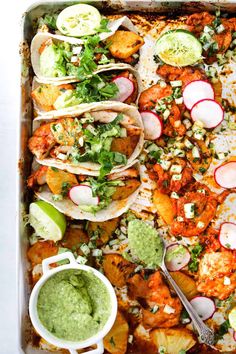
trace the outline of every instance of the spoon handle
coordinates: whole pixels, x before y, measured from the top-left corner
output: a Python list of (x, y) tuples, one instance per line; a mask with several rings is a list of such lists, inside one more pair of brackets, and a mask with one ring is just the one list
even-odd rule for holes
[(195, 310), (189, 302), (183, 293), (173, 279), (169, 273), (165, 265), (163, 264), (162, 263), (161, 268), (165, 276), (168, 280), (174, 289), (181, 301), (188, 313), (191, 319), (199, 334), (201, 341), (209, 345), (213, 345), (214, 341), (214, 331), (213, 331), (207, 326), (205, 324), (199, 316)]

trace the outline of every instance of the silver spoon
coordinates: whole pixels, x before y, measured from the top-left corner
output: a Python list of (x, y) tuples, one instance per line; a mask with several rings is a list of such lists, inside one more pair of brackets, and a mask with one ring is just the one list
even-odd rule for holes
[(162, 260), (160, 266), (165, 276), (168, 280), (174, 289), (176, 293), (180, 299), (183, 305), (187, 311), (195, 327), (199, 334), (199, 336), (202, 342), (207, 344), (209, 345), (213, 345), (214, 343), (214, 331), (212, 330), (207, 326), (205, 324), (199, 316), (196, 311), (192, 306), (183, 293), (179, 287), (175, 282), (169, 273), (166, 267), (165, 263), (166, 247), (163, 241), (163, 253)]

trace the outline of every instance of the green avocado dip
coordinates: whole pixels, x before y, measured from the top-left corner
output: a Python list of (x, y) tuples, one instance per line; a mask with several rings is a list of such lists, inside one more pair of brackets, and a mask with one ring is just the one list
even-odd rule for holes
[(73, 341), (83, 341), (96, 334), (102, 329), (110, 316), (111, 308), (111, 301), (109, 293), (102, 281), (91, 272), (82, 270), (70, 269), (58, 272), (47, 280), (40, 290), (38, 298), (37, 307), (38, 315), (41, 322), (48, 331), (58, 338)]
[(149, 268), (156, 268), (160, 266), (162, 260), (163, 252), (163, 242), (161, 238), (158, 234), (157, 230), (150, 225), (142, 221), (138, 220), (131, 220), (128, 225), (128, 233), (129, 247), (133, 256), (138, 258), (142, 262)]

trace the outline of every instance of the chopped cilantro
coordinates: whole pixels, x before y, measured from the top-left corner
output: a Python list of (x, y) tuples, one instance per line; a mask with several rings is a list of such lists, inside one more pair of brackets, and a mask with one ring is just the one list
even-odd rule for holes
[(198, 258), (201, 253), (203, 250), (203, 246), (199, 244), (198, 244), (192, 248), (191, 253), (191, 261), (188, 265), (188, 269), (193, 272), (196, 272), (198, 269), (198, 265), (199, 263)]
[(206, 168), (202, 167), (200, 167), (199, 170), (200, 173), (205, 173), (206, 172)]
[(216, 342), (221, 339), (223, 338), (224, 334), (226, 334), (227, 333), (229, 328), (230, 328), (230, 325), (229, 320), (227, 320), (223, 322), (220, 326), (218, 330), (215, 335), (215, 340)]
[(40, 17), (38, 23), (38, 27), (43, 27), (41, 26), (45, 25), (49, 27), (49, 29), (53, 30), (57, 30), (56, 22), (57, 20), (58, 14), (53, 14), (51, 15), (47, 14), (42, 17)]
[(109, 341), (111, 345), (115, 347), (116, 346), (113, 336), (112, 336)]
[(63, 182), (61, 188), (61, 193), (64, 198), (68, 193), (71, 186), (69, 182)]

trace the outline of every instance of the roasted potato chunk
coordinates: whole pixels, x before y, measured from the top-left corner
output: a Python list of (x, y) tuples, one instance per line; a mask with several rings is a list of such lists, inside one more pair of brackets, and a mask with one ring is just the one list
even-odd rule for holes
[(116, 254), (109, 254), (104, 256), (103, 263), (103, 267), (105, 275), (115, 287), (122, 287), (126, 285), (126, 282), (131, 273), (134, 271), (135, 266), (126, 260), (120, 255)]
[(139, 135), (132, 135), (134, 136), (129, 136), (122, 138), (114, 138), (112, 141), (111, 147), (111, 151), (120, 153), (126, 155), (127, 158), (129, 158), (133, 152), (139, 140)]
[(61, 242), (62, 246), (69, 249), (73, 251), (76, 251), (83, 243), (87, 243), (89, 242), (89, 238), (85, 231), (83, 229), (71, 227), (68, 227), (64, 236)]
[(153, 196), (153, 202), (157, 209), (157, 212), (161, 217), (167, 225), (169, 225), (173, 222), (175, 215), (175, 214), (171, 200), (169, 196), (156, 190), (155, 189)]
[(41, 264), (43, 260), (49, 257), (56, 255), (58, 252), (58, 248), (53, 241), (39, 241), (30, 247), (27, 253), (28, 258), (32, 264), (33, 265)]
[(56, 168), (50, 167), (49, 167), (47, 171), (46, 177), (46, 181), (48, 185), (49, 188), (53, 194), (67, 194), (68, 190), (73, 186), (77, 185), (78, 183), (75, 175)]
[(123, 182), (126, 184), (123, 186), (117, 186), (116, 189), (115, 193), (112, 196), (112, 200), (120, 200), (128, 198), (140, 185), (140, 181), (139, 181), (135, 179), (129, 179)]
[(138, 51), (140, 47), (144, 44), (144, 41), (142, 37), (137, 34), (133, 32), (129, 31), (117, 30), (115, 34), (111, 36), (108, 40), (111, 45), (109, 46), (109, 50), (113, 57), (121, 59), (126, 59), (128, 58)]
[(171, 275), (172, 277), (180, 288), (187, 298), (189, 300), (190, 300), (198, 294), (197, 286), (195, 282), (192, 278), (180, 271), (175, 271), (177, 272), (171, 272)]
[(59, 86), (45, 84), (41, 84), (41, 85), (31, 92), (31, 96), (36, 103), (42, 110), (47, 111), (53, 110), (54, 108), (53, 104), (55, 103), (56, 99), (60, 96), (61, 92)]
[(87, 231), (88, 231), (89, 236), (91, 236), (96, 233), (98, 235), (98, 239), (96, 241), (97, 245), (102, 245), (108, 242), (114, 232), (118, 226), (119, 220), (119, 218), (115, 218), (104, 222), (89, 222)]
[(125, 354), (127, 349), (128, 336), (129, 328), (128, 324), (125, 318), (122, 314), (122, 313), (118, 311), (117, 314), (115, 322), (113, 326), (107, 335), (105, 336), (104, 341), (104, 346), (106, 350), (110, 353), (115, 354)]
[(157, 351), (162, 345), (166, 350), (166, 354), (178, 354), (182, 350), (187, 351), (191, 348), (196, 344), (196, 341), (193, 334), (190, 330), (183, 328), (179, 329), (157, 329), (152, 331), (151, 334), (151, 338), (156, 346)]

